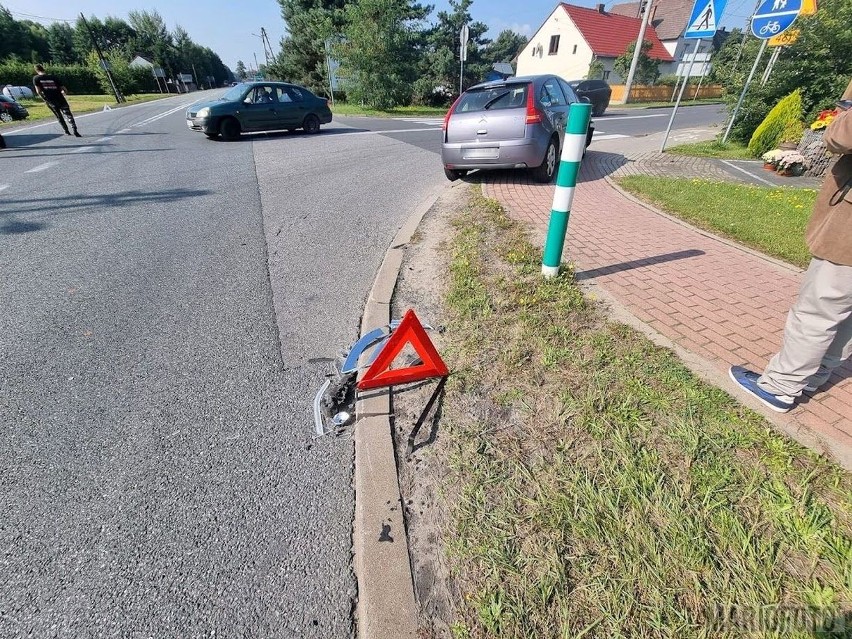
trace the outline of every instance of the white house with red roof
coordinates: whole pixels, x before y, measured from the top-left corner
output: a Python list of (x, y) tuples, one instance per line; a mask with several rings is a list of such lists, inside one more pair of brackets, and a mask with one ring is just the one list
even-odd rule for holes
[[(603, 3), (594, 8), (586, 8), (561, 2), (528, 42), (517, 58), (517, 75), (527, 75), (553, 73), (567, 80), (581, 79), (587, 75), (592, 62), (597, 59), (603, 64), (605, 81), (617, 84), (624, 81), (613, 70), (614, 60), (625, 52), (629, 45), (636, 42), (641, 24), (641, 19), (605, 11)], [(648, 24), (644, 39), (652, 44), (648, 56), (669, 68), (675, 59), (661, 41), (653, 26)]]

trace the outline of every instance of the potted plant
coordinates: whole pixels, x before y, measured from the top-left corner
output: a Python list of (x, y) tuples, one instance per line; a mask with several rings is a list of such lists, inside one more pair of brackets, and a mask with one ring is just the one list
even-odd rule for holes
[(786, 176), (800, 176), (804, 173), (806, 160), (802, 154), (796, 151), (789, 151), (781, 155), (778, 160), (776, 170), (779, 175)]
[(765, 152), (761, 157), (764, 163), (763, 168), (767, 170), (775, 171), (777, 167), (778, 159), (786, 152), (779, 149), (775, 149)]

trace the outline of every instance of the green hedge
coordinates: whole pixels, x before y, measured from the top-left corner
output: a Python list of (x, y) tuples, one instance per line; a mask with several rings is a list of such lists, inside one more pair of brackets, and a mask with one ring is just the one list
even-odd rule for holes
[[(88, 67), (76, 65), (71, 66), (51, 65), (46, 68), (48, 72), (55, 75), (63, 82), (69, 93), (76, 94), (100, 94), (101, 90), (96, 74)], [(0, 86), (10, 85), (32, 87), (32, 80), (35, 72), (32, 64), (17, 62), (5, 62), (0, 64)]]
[(780, 100), (770, 111), (762, 122), (755, 130), (749, 142), (748, 147), (755, 157), (759, 157), (768, 151), (777, 147), (783, 141), (797, 141), (803, 130), (801, 123), (803, 119), (803, 111), (801, 90), (797, 89), (790, 94)]

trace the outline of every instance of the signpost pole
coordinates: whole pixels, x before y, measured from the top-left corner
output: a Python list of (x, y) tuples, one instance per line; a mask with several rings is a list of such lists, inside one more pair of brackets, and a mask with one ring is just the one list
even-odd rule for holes
[(765, 70), (761, 80), (761, 86), (764, 86), (768, 80), (771, 74), (773, 68), (779, 56), (782, 47), (779, 46), (775, 48), (768, 62)]
[(691, 76), (691, 72), (694, 64), (701, 41), (701, 38), (697, 39), (690, 63), (685, 76), (675, 105), (672, 111), (670, 118), (660, 149), (661, 154), (664, 151), (668, 136), (669, 136), (676, 113), (681, 101), (687, 85)]
[(752, 80), (764, 51), (767, 45), (767, 40), (764, 38), (752, 68), (742, 92), (736, 105), (729, 122), (722, 140), (722, 144), (726, 143), (730, 134), (732, 127), (750, 84)]
[(464, 64), (467, 58), (467, 49), (469, 37), (469, 28), (467, 24), (461, 26), (460, 35), (460, 59), (461, 63), (460, 80), (460, 85), (459, 96), (464, 92), (463, 86), (464, 80)]
[(585, 146), (591, 114), (592, 105), (584, 103), (572, 103), (569, 109), (569, 114), (557, 177), (557, 184), (554, 196), (542, 265), (542, 275), (546, 277), (558, 276), (573, 198)]

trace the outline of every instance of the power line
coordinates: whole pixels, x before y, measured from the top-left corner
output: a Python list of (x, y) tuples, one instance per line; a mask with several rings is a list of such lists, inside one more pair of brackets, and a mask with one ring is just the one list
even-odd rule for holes
[(57, 22), (73, 23), (77, 20), (72, 20), (59, 18), (49, 17), (26, 13), (7, 9), (11, 14), (28, 18), (33, 18)]

